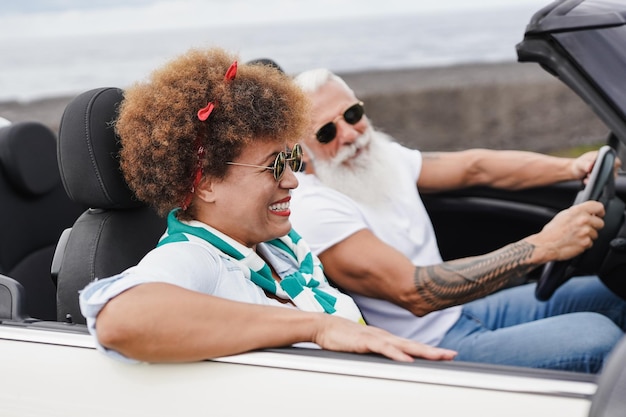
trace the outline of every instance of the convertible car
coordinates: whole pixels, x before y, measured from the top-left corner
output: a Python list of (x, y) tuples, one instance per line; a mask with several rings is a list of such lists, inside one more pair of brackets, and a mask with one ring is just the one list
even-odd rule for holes
[[(374, 355), (345, 354), (316, 349), (285, 347), (184, 364), (127, 364), (115, 361), (97, 351), (78, 307), (77, 292), (93, 279), (111, 275), (133, 264), (152, 247), (164, 229), (164, 220), (134, 199), (120, 175), (115, 156), (118, 145), (110, 125), (123, 92), (116, 88), (100, 88), (79, 95), (66, 107), (59, 132), (56, 155), (65, 192), (78, 206), (87, 207), (63, 233), (55, 245), (50, 277), (39, 285), (47, 288), (52, 280), (54, 290), (48, 298), (53, 310), (52, 318), (36, 313), (27, 302), (41, 295), (35, 279), (27, 283), (17, 274), (0, 274), (0, 414), (4, 416), (33, 416), (214, 415), (218, 416), (273, 415), (409, 415), (464, 416), (547, 416), (622, 416), (626, 414), (626, 339), (618, 344), (601, 374), (594, 375), (458, 362), (441, 363), (422, 360), (403, 364)], [(626, 228), (624, 220), (626, 193), (626, 174), (612, 175), (613, 160), (624, 155), (626, 139), (626, 4), (621, 0), (559, 0), (534, 13), (517, 48), (520, 65), (539, 65), (572, 89), (594, 111), (609, 131), (587, 186), (574, 182), (515, 192), (476, 188), (426, 196), (425, 202), (435, 224), (443, 256), (447, 259), (484, 253), (540, 230), (558, 211), (588, 198), (604, 202), (607, 211), (606, 225), (593, 247), (572, 261), (547, 264), (534, 271), (529, 278), (537, 282), (536, 297), (546, 300), (565, 280), (578, 273), (595, 273), (618, 295), (626, 297)]]

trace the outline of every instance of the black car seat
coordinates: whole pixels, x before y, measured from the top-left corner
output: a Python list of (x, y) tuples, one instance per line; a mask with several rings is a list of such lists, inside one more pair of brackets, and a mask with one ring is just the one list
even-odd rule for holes
[(0, 322), (9, 321), (16, 321), (23, 322), (31, 320), (30, 316), (26, 313), (25, 308), (26, 304), (24, 287), (14, 279), (4, 275), (0, 274)]
[(13, 278), (23, 286), (25, 291), (25, 309), (28, 315), (44, 320), (56, 320), (55, 288), (51, 275), (51, 265), (56, 244), (63, 230), (71, 225), (85, 208), (69, 200), (61, 183), (56, 154), (57, 137), (47, 126), (37, 122), (19, 122), (0, 128), (0, 274)]
[(59, 130), (58, 157), (62, 180), (67, 193), (72, 200), (90, 208), (83, 212), (70, 229), (66, 230), (59, 241), (53, 262), (53, 273), (57, 279), (57, 320), (85, 324), (85, 319), (80, 312), (78, 300), (79, 291), (95, 278), (104, 278), (118, 273), (135, 264), (150, 250), (155, 247), (166, 226), (166, 221), (147, 206), (136, 199), (125, 182), (118, 163), (119, 141), (114, 132), (112, 123), (115, 119), (117, 108), (123, 97), (123, 91), (117, 88), (99, 88), (82, 93), (70, 102), (63, 113)]

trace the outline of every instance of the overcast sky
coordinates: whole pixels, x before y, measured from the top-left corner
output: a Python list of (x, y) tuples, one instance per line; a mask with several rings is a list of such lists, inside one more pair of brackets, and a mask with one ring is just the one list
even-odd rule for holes
[(220, 26), (229, 25), (320, 20), (340, 19), (389, 15), (401, 15), (442, 12), (451, 11), (485, 9), (520, 6), (534, 11), (547, 4), (550, 0), (448, 0), (444, 2), (432, 0), (217, 0), (30, 0), (2, 2), (0, 8), (0, 38), (36, 37), (62, 35), (75, 35), (83, 33), (103, 33)]
[[(108, 9), (122, 7), (142, 7), (152, 4), (156, 5), (162, 3), (170, 4), (174, 3), (185, 9), (196, 7), (202, 10), (218, 10), (227, 9), (244, 13), (247, 6), (259, 10), (261, 3), (267, 14), (280, 16), (286, 11), (293, 13), (299, 10), (317, 10), (316, 15), (324, 14), (330, 18), (338, 12), (358, 14), (375, 12), (380, 13), (390, 13), (408, 11), (417, 11), (440, 10), (459, 8), (487, 8), (505, 5), (548, 4), (551, 0), (482, 0), (478, 1), (464, 0), (448, 0), (444, 2), (429, 0), (334, 0), (330, 1), (320, 0), (251, 0), (30, 0), (26, 1), (4, 1), (0, 7), (0, 15), (19, 13), (70, 11), (97, 9)], [(323, 7), (329, 4), (333, 7)]]

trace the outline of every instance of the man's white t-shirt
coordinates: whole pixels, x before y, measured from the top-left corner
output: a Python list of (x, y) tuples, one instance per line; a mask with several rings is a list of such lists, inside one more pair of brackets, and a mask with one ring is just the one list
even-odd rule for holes
[[(317, 255), (362, 229), (368, 229), (381, 240), (401, 252), (417, 266), (434, 265), (442, 262), (432, 224), (417, 190), (417, 182), (422, 166), (422, 156), (419, 151), (406, 148), (394, 142), (384, 143), (396, 164), (397, 186), (392, 204), (386, 205), (384, 209), (366, 206), (339, 192), (324, 185), (316, 176), (298, 173), (299, 186), (293, 191), (291, 203), (291, 222), (293, 227), (308, 243), (313, 253)], [(432, 345), (437, 345), (449, 329), (460, 317), (461, 307), (457, 306), (434, 312), (422, 317), (417, 317), (407, 310), (387, 301), (364, 296), (346, 290), (355, 300), (368, 324), (383, 328), (397, 335)], [(355, 256), (367, 256), (367, 254), (355, 254)]]

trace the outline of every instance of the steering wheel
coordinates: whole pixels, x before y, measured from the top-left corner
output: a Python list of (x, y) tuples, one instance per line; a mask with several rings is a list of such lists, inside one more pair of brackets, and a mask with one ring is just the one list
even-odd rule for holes
[(557, 288), (568, 280), (578, 271), (589, 273), (597, 271), (607, 252), (611, 239), (616, 235), (621, 223), (624, 206), (620, 199), (615, 198), (614, 164), (617, 157), (614, 149), (609, 146), (602, 146), (599, 151), (588, 181), (584, 189), (578, 193), (573, 205), (579, 204), (589, 200), (601, 201), (605, 208), (605, 225), (598, 233), (598, 237), (592, 246), (581, 254), (569, 260), (548, 262), (544, 267), (535, 291), (535, 295), (538, 300), (545, 301), (551, 297)]

